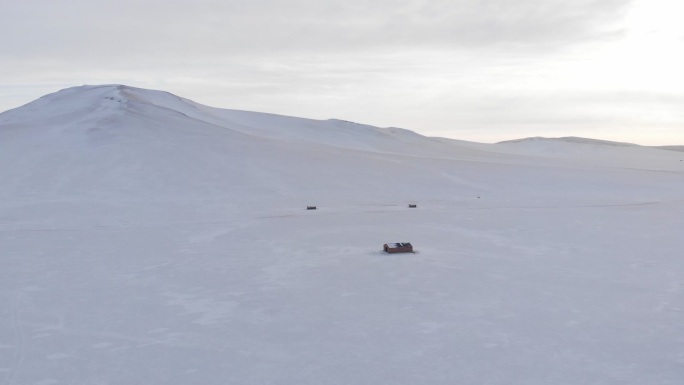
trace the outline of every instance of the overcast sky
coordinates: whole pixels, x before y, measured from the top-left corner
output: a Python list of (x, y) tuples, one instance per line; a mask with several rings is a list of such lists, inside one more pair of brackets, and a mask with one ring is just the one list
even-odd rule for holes
[(404, 127), (426, 135), (489, 142), (532, 136), (579, 136), (652, 145), (684, 143), (684, 0), (192, 0), (0, 0), (0, 111), (8, 110), (60, 89), (83, 84), (121, 84), (167, 91), (215, 107), (267, 112), (320, 119), (337, 118), (375, 125)]

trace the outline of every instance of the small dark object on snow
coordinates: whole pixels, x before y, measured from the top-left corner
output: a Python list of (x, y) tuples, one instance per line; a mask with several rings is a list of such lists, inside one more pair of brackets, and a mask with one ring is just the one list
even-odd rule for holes
[(318, 208), (315, 206), (307, 206), (307, 210), (315, 210)]
[(385, 252), (390, 253), (413, 253), (413, 248), (411, 244), (412, 243), (405, 242), (403, 243), (388, 243), (384, 244), (383, 248)]
[(417, 204), (409, 204), (408, 207), (411, 208), (417, 208)]

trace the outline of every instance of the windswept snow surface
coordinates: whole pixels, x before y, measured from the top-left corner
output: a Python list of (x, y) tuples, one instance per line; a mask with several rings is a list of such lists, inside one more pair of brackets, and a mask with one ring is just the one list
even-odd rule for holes
[[(684, 166), (680, 153), (636, 146), (614, 146), (597, 142), (531, 141), (490, 145), (424, 137), (407, 130), (375, 127), (337, 120), (321, 121), (207, 107), (167, 93), (114, 85), (76, 87), (52, 94), (0, 116), (0, 377), (4, 384), (526, 384), (682, 384), (684, 378)], [(379, 251), (385, 242), (411, 242), (418, 253), (385, 255)]]

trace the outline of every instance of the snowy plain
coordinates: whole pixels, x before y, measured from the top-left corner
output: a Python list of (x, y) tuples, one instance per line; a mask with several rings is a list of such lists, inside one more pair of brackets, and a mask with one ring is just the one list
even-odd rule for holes
[[(380, 128), (339, 120), (322, 121), (208, 107), (164, 92), (110, 85), (71, 87), (0, 115), (0, 381), (5, 384), (547, 384), (684, 384), (684, 152), (583, 140), (528, 140), (490, 145), (428, 137), (398, 128)], [(389, 255), (380, 251), (384, 242), (412, 242), (417, 253)]]

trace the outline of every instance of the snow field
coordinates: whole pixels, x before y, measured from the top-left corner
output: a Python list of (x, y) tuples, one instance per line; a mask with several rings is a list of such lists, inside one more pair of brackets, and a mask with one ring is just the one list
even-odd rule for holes
[[(0, 116), (0, 375), (6, 384), (498, 384), (680, 384), (684, 374), (684, 241), (684, 169), (675, 152), (629, 147), (602, 147), (585, 143), (536, 143), (489, 145), (434, 139), (396, 129), (381, 129), (339, 121), (317, 121), (203, 107), (169, 94), (114, 86), (70, 89)], [(388, 255), (379, 251), (385, 241), (411, 242), (418, 253)], [(317, 211), (304, 210), (309, 203), (319, 206)]]

